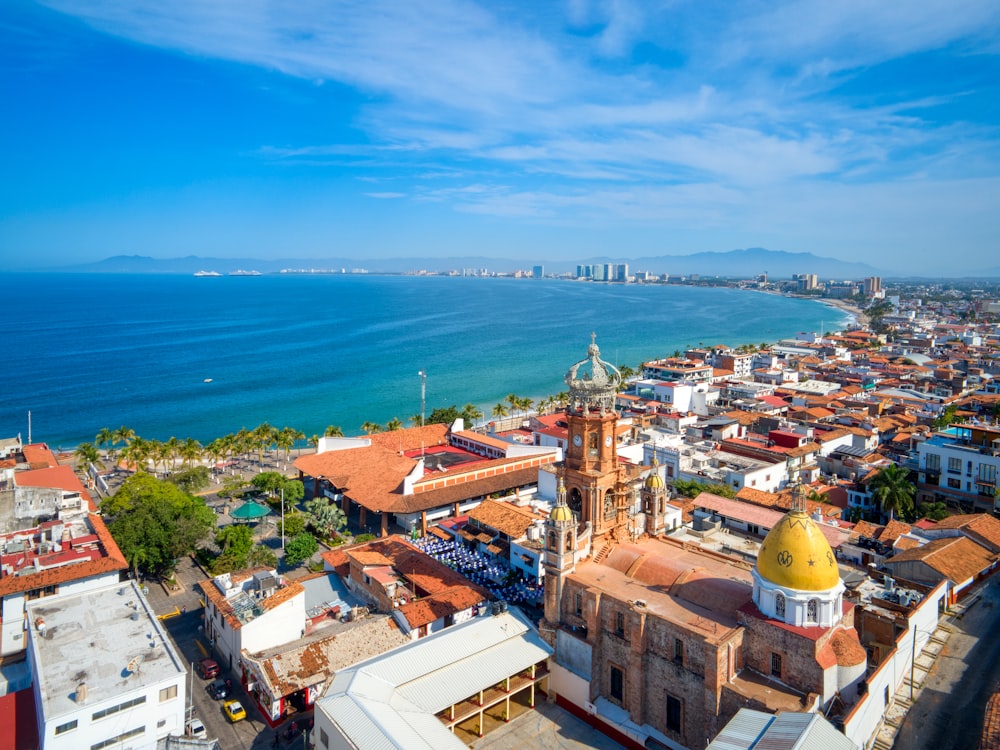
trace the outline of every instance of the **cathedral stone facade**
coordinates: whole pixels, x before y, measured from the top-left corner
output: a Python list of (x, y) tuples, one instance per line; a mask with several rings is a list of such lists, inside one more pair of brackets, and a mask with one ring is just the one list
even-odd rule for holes
[(603, 360), (593, 338), (585, 358), (571, 367), (565, 378), (571, 396), (566, 415), (570, 442), (558, 474), (558, 494), (545, 528), (545, 616), (540, 631), (554, 648), (551, 685), (560, 704), (646, 747), (702, 747), (744, 706), (765, 710), (821, 710), (837, 700), (848, 706), (856, 697), (858, 683), (864, 678), (866, 661), (830, 548), (814, 521), (798, 505), (766, 536), (757, 565), (675, 541), (662, 534), (668, 492), (655, 466), (628, 469), (616, 456), (618, 417), (612, 405), (622, 376)]

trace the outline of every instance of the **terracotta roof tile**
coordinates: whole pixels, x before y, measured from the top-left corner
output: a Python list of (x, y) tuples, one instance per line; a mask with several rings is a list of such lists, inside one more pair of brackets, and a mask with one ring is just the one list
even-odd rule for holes
[(970, 539), (962, 537), (935, 540), (914, 549), (902, 551), (886, 561), (886, 565), (892, 567), (899, 563), (911, 561), (921, 561), (954, 583), (964, 582), (990, 567), (996, 560), (998, 556)]

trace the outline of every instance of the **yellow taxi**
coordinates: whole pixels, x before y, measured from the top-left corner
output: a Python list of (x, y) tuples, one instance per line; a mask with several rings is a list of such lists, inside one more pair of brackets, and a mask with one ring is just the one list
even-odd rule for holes
[(234, 723), (246, 718), (246, 711), (237, 699), (224, 702), (223, 711), (229, 720)]

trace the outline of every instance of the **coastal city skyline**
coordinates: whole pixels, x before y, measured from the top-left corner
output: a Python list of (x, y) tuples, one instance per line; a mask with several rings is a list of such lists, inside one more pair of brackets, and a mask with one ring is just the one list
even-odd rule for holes
[(10, 145), (0, 223), (0, 257), (10, 270), (92, 262), (115, 255), (293, 258), (478, 256), (557, 261), (574, 258), (678, 255), (756, 246), (861, 262), (889, 271), (929, 274), (995, 266), (997, 170), (996, 44), (1000, 25), (990, 3), (924, 3), (908, 8), (800, 3), (707, 10), (692, 4), (653, 9), (624, 2), (606, 8), (582, 1), (540, 10), (531, 4), (496, 7), (464, 2), (437, 3), (428, 8), (341, 4), (294, 9), (177, 3), (169, 5), (57, 2), (8, 4), (0, 13), (5, 32), (2, 91), (16, 114), (0, 126)]

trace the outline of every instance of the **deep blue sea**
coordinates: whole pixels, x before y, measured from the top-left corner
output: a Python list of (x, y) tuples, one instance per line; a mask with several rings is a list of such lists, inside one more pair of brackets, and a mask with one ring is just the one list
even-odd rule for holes
[(800, 331), (843, 326), (845, 315), (820, 303), (745, 291), (674, 286), (604, 285), (554, 280), (345, 275), (274, 275), (208, 278), (174, 275), (0, 274), (0, 296), (5, 314), (0, 436), (28, 435), (28, 411), (32, 413), (32, 438), (56, 448), (91, 440), (102, 427), (128, 426), (145, 439), (195, 438), (203, 442), (265, 421), (277, 427), (293, 426), (312, 436), (333, 423), (349, 435), (361, 433), (361, 423), (408, 419), (421, 411), (419, 370), (426, 370), (426, 410), (471, 402), (487, 413), (510, 392), (537, 399), (566, 389), (562, 377), (570, 365), (585, 357), (592, 330), (605, 360), (632, 366), (692, 345), (772, 342)]

